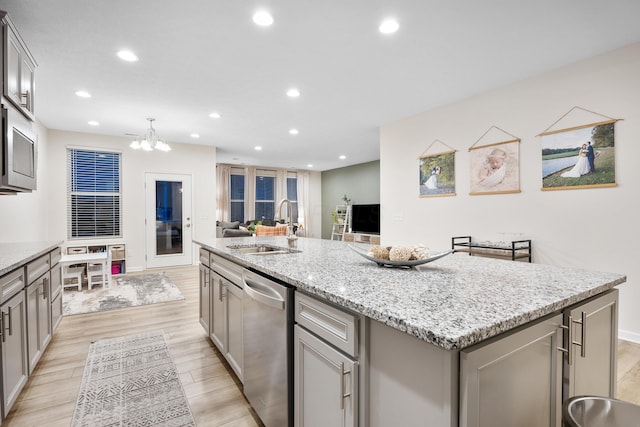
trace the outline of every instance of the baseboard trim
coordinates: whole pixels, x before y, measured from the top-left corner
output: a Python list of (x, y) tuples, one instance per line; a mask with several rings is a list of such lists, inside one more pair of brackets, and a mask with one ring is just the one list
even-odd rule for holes
[(618, 338), (623, 340), (632, 342), (640, 344), (640, 333), (622, 330), (618, 329)]

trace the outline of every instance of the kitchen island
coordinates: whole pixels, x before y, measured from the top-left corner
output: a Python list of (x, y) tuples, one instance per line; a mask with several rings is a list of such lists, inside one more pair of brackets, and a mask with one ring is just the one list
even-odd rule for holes
[[(532, 347), (541, 356), (519, 361), (530, 366), (519, 366), (520, 376), (508, 363), (493, 373), (489, 382), (503, 384), (497, 396), (510, 398), (505, 386), (527, 387), (517, 381), (537, 380), (542, 397), (529, 396), (521, 398), (540, 413), (538, 405), (546, 405), (541, 415), (521, 425), (559, 425), (561, 400), (576, 391), (561, 383), (583, 383), (575, 353), (567, 349), (568, 332), (563, 334), (563, 325), (569, 321), (574, 343), (579, 342), (581, 331), (572, 310), (577, 306), (608, 295), (605, 306), (594, 311), (608, 323), (599, 329), (606, 340), (590, 347), (606, 347), (611, 350), (600, 358), (608, 364), (605, 394), (614, 394), (611, 384), (615, 379), (615, 341), (617, 337), (617, 292), (610, 290), (627, 279), (621, 274), (580, 270), (547, 265), (519, 263), (455, 254), (412, 269), (381, 268), (350, 250), (344, 242), (299, 238), (296, 243), (298, 253), (269, 255), (246, 254), (228, 246), (264, 243), (287, 248), (285, 237), (243, 238), (201, 240), (197, 241), (203, 248), (235, 263), (291, 285), (300, 293), (357, 314), (362, 318), (360, 368), (359, 425), (382, 426), (389, 423), (407, 425), (486, 425), (495, 418), (483, 414), (488, 403), (508, 408), (509, 402), (495, 402), (496, 395), (486, 399), (489, 389), (483, 387), (489, 372), (485, 366), (499, 366), (497, 361), (514, 360), (506, 356), (525, 354), (517, 349)], [(503, 354), (477, 366), (477, 355), (485, 356), (496, 348)], [(517, 414), (509, 413), (497, 420), (518, 421)], [(504, 343), (516, 345), (516, 350), (508, 350)], [(365, 252), (368, 245), (354, 245)], [(515, 392), (514, 402), (522, 403)], [(562, 356), (569, 351), (571, 360)], [(536, 362), (542, 362), (537, 372)]]

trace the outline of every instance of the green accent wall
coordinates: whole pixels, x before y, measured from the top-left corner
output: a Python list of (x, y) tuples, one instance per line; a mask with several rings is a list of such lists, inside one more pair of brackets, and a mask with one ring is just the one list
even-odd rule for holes
[(322, 206), (321, 220), (322, 222), (322, 238), (327, 239), (331, 238), (332, 219), (331, 212), (335, 209), (336, 205), (343, 204), (342, 198), (346, 194), (351, 200), (350, 204), (367, 204), (380, 203), (380, 160), (321, 172), (322, 192), (321, 200)]

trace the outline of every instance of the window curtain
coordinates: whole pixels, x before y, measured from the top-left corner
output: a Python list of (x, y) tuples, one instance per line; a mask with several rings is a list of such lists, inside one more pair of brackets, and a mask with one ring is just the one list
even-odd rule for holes
[(307, 237), (312, 237), (311, 233), (312, 227), (312, 218), (310, 212), (309, 190), (310, 180), (310, 176), (309, 172), (299, 172), (297, 174), (297, 186), (298, 208), (298, 223), (303, 225)]
[(256, 167), (245, 167), (245, 183), (244, 206), (244, 216), (245, 222), (250, 221), (255, 219), (255, 196), (256, 174)]
[[(275, 197), (276, 209), (278, 206), (279, 202), (283, 199), (287, 198), (287, 171), (284, 169), (277, 169), (276, 172), (276, 182)], [(276, 211), (276, 216), (278, 213)]]
[(217, 172), (217, 184), (216, 182), (217, 199), (216, 216), (219, 221), (230, 221), (230, 176), (231, 166), (224, 164), (218, 164), (216, 168)]

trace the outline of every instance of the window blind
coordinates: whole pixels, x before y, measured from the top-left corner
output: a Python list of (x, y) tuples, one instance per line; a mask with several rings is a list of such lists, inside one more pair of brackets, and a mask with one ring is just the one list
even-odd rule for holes
[(121, 237), (121, 153), (104, 151), (95, 151), (84, 149), (67, 149), (67, 169), (68, 173), (67, 188), (68, 238), (115, 237)]

